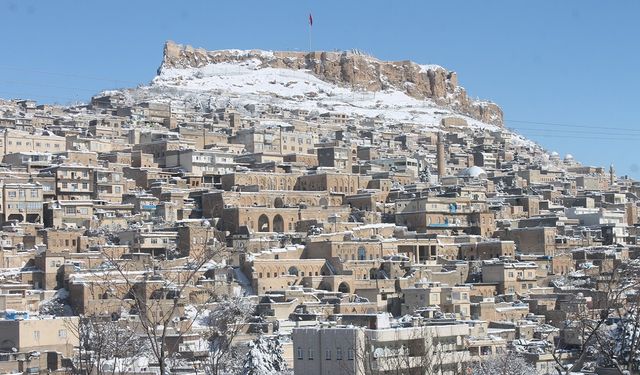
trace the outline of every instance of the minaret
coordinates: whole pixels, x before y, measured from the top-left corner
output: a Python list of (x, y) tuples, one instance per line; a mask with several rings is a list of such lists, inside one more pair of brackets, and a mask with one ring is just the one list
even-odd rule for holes
[(609, 169), (610, 185), (611, 186), (613, 186), (615, 182), (615, 170), (613, 164), (611, 164)]
[(443, 136), (441, 132), (438, 133), (437, 144), (437, 165), (438, 177), (441, 178), (445, 175), (445, 170), (446, 166), (445, 161), (445, 152), (444, 145)]

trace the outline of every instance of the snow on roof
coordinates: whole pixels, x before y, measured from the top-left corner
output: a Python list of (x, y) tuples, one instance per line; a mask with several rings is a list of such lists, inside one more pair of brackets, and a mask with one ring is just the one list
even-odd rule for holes
[(477, 178), (486, 177), (487, 174), (485, 170), (477, 166), (471, 166), (473, 167), (466, 168), (460, 171), (457, 175), (459, 177), (464, 177)]

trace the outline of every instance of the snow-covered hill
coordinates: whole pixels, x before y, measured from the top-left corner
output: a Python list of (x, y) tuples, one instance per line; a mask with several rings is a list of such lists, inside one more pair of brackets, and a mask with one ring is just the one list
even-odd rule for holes
[(439, 126), (442, 117), (464, 117), (471, 126), (496, 129), (502, 125), (502, 111), (493, 103), (469, 100), (463, 88), (457, 86), (456, 74), (436, 65), (421, 65), (411, 62), (386, 62), (355, 53), (311, 53), (226, 50), (222, 51), (206, 51), (178, 45), (168, 42), (158, 76), (149, 85), (125, 91), (136, 101), (151, 99), (185, 103), (200, 103), (204, 106), (218, 107), (230, 104), (241, 111), (268, 105), (288, 110), (301, 109), (319, 113), (333, 112), (372, 118), (377, 117), (388, 123), (415, 123), (427, 128)]

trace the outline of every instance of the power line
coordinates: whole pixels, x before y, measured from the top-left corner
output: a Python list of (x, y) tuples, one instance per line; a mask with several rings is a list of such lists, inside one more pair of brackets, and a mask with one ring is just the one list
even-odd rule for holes
[(577, 124), (555, 123), (547, 122), (531, 121), (523, 120), (516, 120), (508, 119), (504, 121), (506, 122), (513, 123), (530, 124), (548, 126), (568, 127), (575, 128), (582, 128), (601, 129), (605, 129), (622, 130), (629, 131), (640, 132), (640, 129), (635, 128), (631, 128), (611, 127), (606, 125), (598, 126), (587, 125)]
[(551, 134), (569, 134), (578, 135), (589, 134), (594, 135), (617, 136), (622, 136), (626, 137), (629, 136), (636, 137), (640, 137), (640, 133), (620, 132), (593, 131), (587, 130), (578, 130), (556, 129), (544, 129), (508, 128), (510, 130), (517, 132), (527, 133), (534, 132), (544, 133)]
[(546, 133), (539, 134), (530, 134), (526, 136), (529, 137), (555, 138), (574, 139), (600, 140), (607, 141), (633, 141), (635, 142), (640, 141), (640, 136), (632, 137), (625, 137), (621, 138), (609, 137), (587, 136), (577, 135), (574, 136), (570, 135), (557, 135)]
[(44, 95), (28, 93), (23, 92), (5, 91), (0, 91), (0, 94), (15, 98), (21, 99), (34, 98), (46, 98), (56, 100), (62, 99), (70, 102), (77, 101), (82, 101), (82, 99), (78, 97), (73, 98), (64, 96)]
[(83, 79), (91, 80), (104, 81), (116, 83), (121, 83), (137, 85), (141, 82), (136, 82), (124, 80), (108, 78), (105, 77), (87, 76), (69, 73), (65, 73), (49, 72), (41, 70), (21, 68), (17, 67), (5, 66), (0, 65), (0, 69), (19, 71), (30, 73), (42, 74), (54, 76), (67, 77)]
[(8, 84), (12, 84), (29, 86), (44, 87), (54, 88), (68, 90), (78, 90), (92, 92), (97, 92), (93, 89), (83, 88), (64, 86), (52, 85), (43, 83), (23, 81), (5, 80), (0, 80), (0, 82)]

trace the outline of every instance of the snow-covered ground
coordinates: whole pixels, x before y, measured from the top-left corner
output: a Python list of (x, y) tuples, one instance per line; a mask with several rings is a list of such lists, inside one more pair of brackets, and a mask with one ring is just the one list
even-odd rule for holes
[[(416, 99), (398, 90), (389, 90), (374, 92), (359, 90), (323, 81), (308, 71), (265, 67), (260, 67), (261, 62), (258, 58), (239, 62), (212, 63), (199, 68), (162, 68), (160, 74), (152, 81), (151, 85), (139, 88), (135, 91), (134, 96), (159, 96), (169, 100), (179, 101), (188, 98), (203, 101), (213, 100), (217, 103), (228, 103), (239, 109), (249, 104), (262, 105), (270, 105), (289, 110), (301, 109), (310, 111), (351, 114), (372, 118), (380, 116), (388, 123), (406, 122), (420, 124), (428, 128), (437, 126), (442, 118), (453, 115), (464, 117), (471, 126), (496, 130), (497, 127), (460, 115), (429, 100)], [(434, 69), (434, 66), (426, 66), (422, 69)]]

